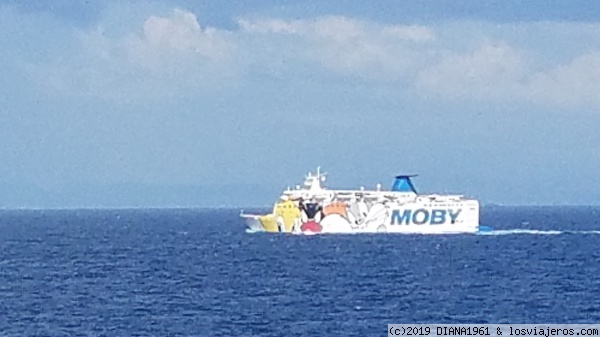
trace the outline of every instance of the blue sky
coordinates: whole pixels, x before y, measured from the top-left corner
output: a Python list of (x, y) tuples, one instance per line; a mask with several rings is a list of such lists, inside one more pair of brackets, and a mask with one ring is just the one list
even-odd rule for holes
[(320, 164), (329, 174), (329, 187), (388, 186), (397, 173), (419, 173), (415, 183), (421, 192), (462, 193), (485, 202), (516, 205), (600, 204), (600, 44), (600, 5), (595, 1), (414, 1), (221, 1), (72, 1), (32, 2), (0, 0), (0, 193), (0, 207), (68, 208), (77, 207), (169, 207), (270, 205), (282, 189), (300, 182), (305, 173)]

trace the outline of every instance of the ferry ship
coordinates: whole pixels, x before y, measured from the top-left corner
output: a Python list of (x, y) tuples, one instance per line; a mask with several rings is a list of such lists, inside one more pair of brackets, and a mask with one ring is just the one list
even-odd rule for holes
[(240, 215), (244, 220), (249, 232), (275, 232), (297, 234), (344, 233), (386, 233), (431, 234), (477, 233), (479, 229), (480, 206), (478, 200), (466, 198), (461, 195), (419, 194), (415, 188), (411, 179), (414, 175), (397, 175), (390, 189), (384, 191), (379, 183), (375, 189), (367, 190), (363, 187), (357, 190), (344, 190), (328, 189), (324, 187), (325, 176), (318, 167), (316, 174), (309, 172), (302, 184), (293, 189), (289, 188), (282, 193), (269, 214), (246, 214), (242, 211)]

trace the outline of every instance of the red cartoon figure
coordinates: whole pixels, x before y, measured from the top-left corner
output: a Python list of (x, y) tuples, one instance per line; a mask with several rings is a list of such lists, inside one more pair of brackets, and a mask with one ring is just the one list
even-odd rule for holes
[(323, 216), (322, 211), (322, 206), (316, 202), (312, 201), (308, 203), (301, 201), (299, 207), (302, 212), (302, 224), (300, 228), (302, 232), (315, 233), (321, 232), (323, 228), (319, 222), (320, 222)]

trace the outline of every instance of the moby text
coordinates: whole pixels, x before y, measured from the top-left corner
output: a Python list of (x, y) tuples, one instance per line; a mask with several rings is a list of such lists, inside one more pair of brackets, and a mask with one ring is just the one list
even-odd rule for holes
[(408, 225), (413, 224), (418, 225), (422, 225), (426, 224), (431, 225), (440, 225), (445, 223), (449, 220), (451, 224), (456, 221), (461, 212), (461, 209), (451, 210), (453, 209), (431, 209), (422, 208), (413, 210), (411, 209), (397, 210), (393, 210), (391, 216), (391, 225)]

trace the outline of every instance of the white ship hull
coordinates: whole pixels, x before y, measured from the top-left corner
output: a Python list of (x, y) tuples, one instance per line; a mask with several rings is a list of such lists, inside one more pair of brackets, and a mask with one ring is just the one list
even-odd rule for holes
[[(444, 234), (475, 233), (479, 232), (479, 204), (466, 206), (457, 206), (445, 208), (411, 206), (405, 207), (393, 207), (386, 209), (384, 218), (376, 219), (361, 223), (352, 222), (346, 217), (336, 214), (325, 216), (319, 223), (322, 227), (320, 231), (302, 230), (298, 228), (289, 231), (297, 234), (334, 233), (346, 234), (359, 233), (393, 233), (416, 234)], [(253, 215), (243, 215), (249, 232), (287, 232), (285, 228), (275, 227), (271, 230), (261, 222), (261, 216)], [(458, 214), (453, 224), (450, 215)]]
[[(372, 191), (358, 190), (327, 190), (320, 186), (321, 178), (319, 174), (315, 177), (309, 174), (308, 178), (317, 178), (304, 183), (306, 188), (286, 191), (275, 205), (272, 213), (263, 215), (242, 214), (249, 232), (281, 232), (295, 234), (335, 234), (374, 233), (430, 234), (444, 234), (477, 233), (479, 229), (479, 201), (472, 199), (466, 199), (461, 196), (433, 195), (418, 195), (410, 182), (408, 190), (396, 187), (390, 191), (376, 190)], [(407, 176), (402, 176), (401, 184), (407, 182)]]

